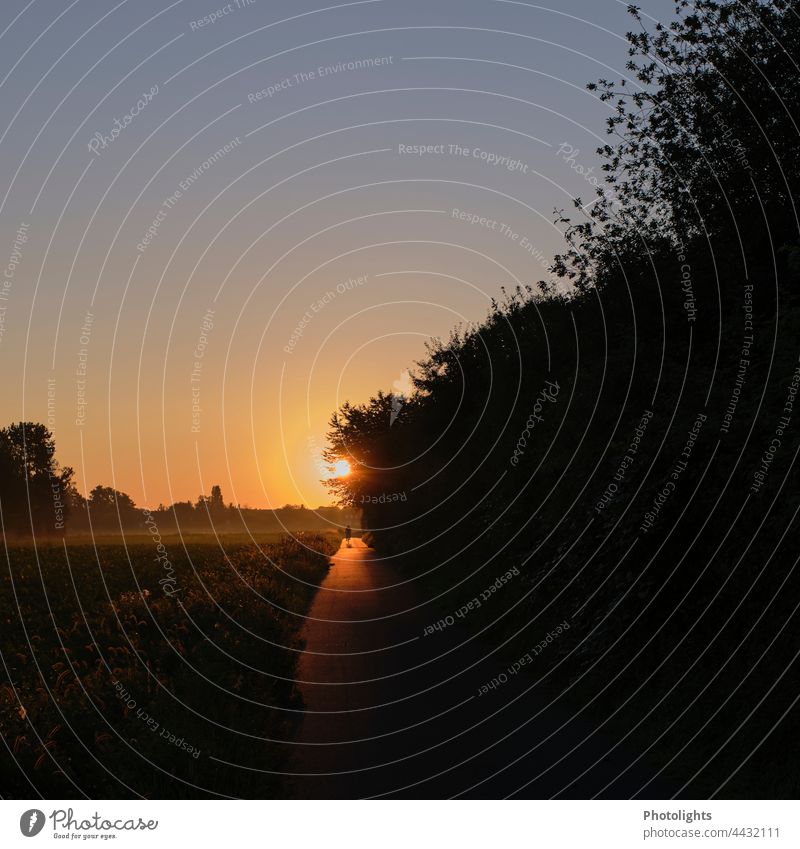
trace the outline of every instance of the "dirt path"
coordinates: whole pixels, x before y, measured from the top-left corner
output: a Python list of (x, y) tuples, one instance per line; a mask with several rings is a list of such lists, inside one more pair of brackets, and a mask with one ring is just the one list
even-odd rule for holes
[[(593, 728), (582, 719), (566, 721), (557, 708), (546, 710), (532, 723), (529, 718), (552, 699), (538, 687), (534, 695), (521, 692), (532, 682), (512, 679), (498, 691), (478, 696), (479, 687), (502, 671), (507, 665), (457, 627), (423, 637), (424, 629), (441, 615), (419, 604), (414, 588), (391, 565), (354, 538), (352, 548), (341, 547), (313, 603), (305, 629), (306, 649), (298, 665), (297, 678), (307, 711), (293, 748), (291, 795), (302, 798), (359, 798), (385, 795), (442, 799), (459, 795), (490, 799), (518, 792), (522, 797), (545, 798), (555, 795), (608, 750), (611, 744), (596, 733), (587, 743), (580, 742)], [(561, 795), (577, 798), (592, 796), (632, 760), (610, 757), (591, 769), (583, 779)], [(644, 771), (632, 769), (609, 795), (626, 797), (641, 786)], [(577, 754), (569, 753), (579, 743)]]

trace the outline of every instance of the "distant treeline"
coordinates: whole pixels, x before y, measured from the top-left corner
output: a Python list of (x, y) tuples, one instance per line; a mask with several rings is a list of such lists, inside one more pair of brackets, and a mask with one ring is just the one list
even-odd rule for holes
[(219, 485), (212, 486), (210, 495), (200, 495), (196, 502), (184, 501), (150, 510), (138, 507), (127, 493), (99, 484), (85, 497), (75, 488), (73, 468), (61, 466), (55, 458), (55, 439), (44, 424), (32, 422), (19, 422), (0, 430), (0, 516), (3, 534), (12, 537), (49, 537), (75, 534), (159, 531), (163, 533), (214, 531), (228, 533), (337, 530), (347, 524), (357, 524), (357, 511), (325, 506), (312, 510), (302, 505), (287, 505), (276, 510), (258, 509), (225, 503)]

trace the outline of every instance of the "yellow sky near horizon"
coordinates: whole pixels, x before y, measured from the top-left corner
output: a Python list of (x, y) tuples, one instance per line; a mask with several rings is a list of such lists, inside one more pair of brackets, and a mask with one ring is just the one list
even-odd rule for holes
[[(53, 10), (37, 3), (15, 23), (0, 180), (0, 342), (5, 391), (0, 397), (0, 421), (45, 421), (55, 434), (58, 460), (73, 467), (82, 492), (100, 483), (125, 491), (144, 507), (188, 500), (219, 484), (227, 501), (254, 506), (331, 503), (318, 466), (328, 420), (342, 401), (363, 402), (378, 390), (387, 391), (423, 354), (429, 337), (447, 336), (458, 323), (481, 321), (500, 290), (548, 278), (547, 265), (564, 244), (555, 211), (594, 194), (586, 169), (595, 168), (609, 108), (584, 83), (626, 72), (626, 8), (571, 0), (554, 9), (504, 4), (357, 3), (320, 9), (305, 0), (250, 4), (212, 26), (191, 28), (196, 6), (143, 0), (98, 14), (82, 3), (52, 27)], [(16, 60), (13, 47), (30, 45)]]

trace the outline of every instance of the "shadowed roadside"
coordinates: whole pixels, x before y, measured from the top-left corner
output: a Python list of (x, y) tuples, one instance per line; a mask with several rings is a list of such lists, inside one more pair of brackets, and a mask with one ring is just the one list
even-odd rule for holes
[[(534, 722), (527, 721), (553, 698), (539, 687), (525, 694), (531, 678), (513, 680), (496, 691), (478, 697), (479, 688), (505, 668), (504, 662), (477, 641), (466, 642), (469, 635), (459, 626), (424, 637), (424, 629), (439, 617), (417, 599), (413, 584), (357, 538), (349, 549), (343, 546), (333, 559), (331, 569), (315, 598), (304, 631), (306, 646), (297, 667), (297, 681), (307, 710), (294, 747), (290, 795), (302, 798), (357, 798), (384, 795), (430, 798), (464, 795), (482, 798), (515, 794), (539, 799), (559, 794), (579, 799), (592, 796), (620, 774), (633, 758), (602, 758), (612, 744), (598, 733), (581, 742), (593, 730), (586, 720), (571, 720), (564, 708), (546, 708)], [(633, 795), (650, 775), (639, 766), (626, 774), (606, 795), (618, 797)], [(587, 774), (565, 792), (564, 788), (585, 770)], [(664, 787), (649, 786), (652, 794), (664, 795)], [(523, 754), (541, 743), (531, 755)]]

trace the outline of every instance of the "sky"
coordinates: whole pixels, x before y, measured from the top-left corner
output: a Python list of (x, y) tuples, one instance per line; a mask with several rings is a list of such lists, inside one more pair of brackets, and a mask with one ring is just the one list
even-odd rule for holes
[[(319, 460), (330, 415), (343, 401), (362, 402), (378, 390), (390, 391), (425, 353), (425, 341), (483, 317), (501, 289), (551, 278), (546, 267), (564, 243), (553, 216), (576, 196), (591, 202), (608, 107), (584, 87), (590, 81), (627, 75), (625, 33), (634, 24), (618, 0), (561, 0), (556, 4), (492, 0), (375, 0), (325, 5), (324, 0), (106, 0), (4, 0), (0, 12), (0, 147), (0, 361), (4, 377), (0, 421), (43, 421), (55, 435), (58, 460), (73, 467), (82, 493), (101, 483), (127, 492), (143, 507), (196, 498), (218, 483), (227, 502), (255, 507), (329, 504)], [(673, 12), (670, 0), (640, 2), (645, 14), (664, 21)]]

